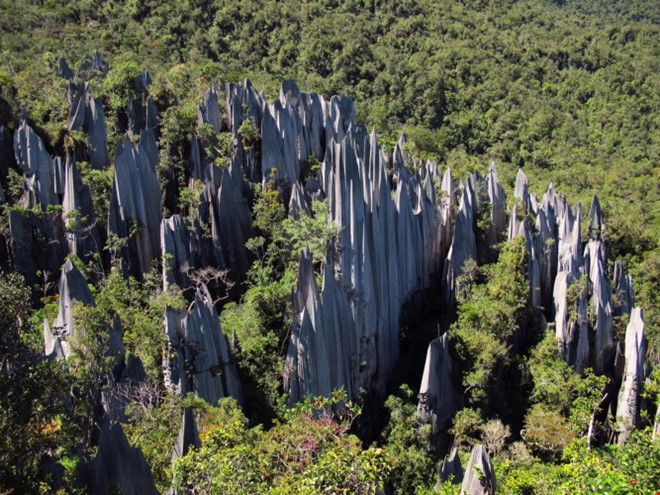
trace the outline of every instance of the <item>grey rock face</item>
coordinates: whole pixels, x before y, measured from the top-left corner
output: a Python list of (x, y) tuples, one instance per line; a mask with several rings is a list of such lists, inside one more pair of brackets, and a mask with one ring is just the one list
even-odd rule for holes
[(123, 259), (128, 260), (134, 272), (143, 273), (150, 269), (152, 260), (160, 255), (160, 243), (159, 234), (161, 218), (159, 182), (152, 165), (146, 143), (134, 148), (128, 139), (118, 146), (115, 160), (115, 174), (109, 210), (108, 231), (120, 238), (127, 239), (128, 245), (122, 249)]
[(46, 210), (47, 205), (58, 203), (54, 188), (54, 169), (52, 157), (46, 150), (42, 141), (24, 120), (14, 134), (14, 149), (17, 163), (26, 175), (27, 179), (27, 193), (23, 201), (24, 205), (29, 208), (40, 206), (42, 210)]
[(152, 474), (145, 458), (141, 450), (130, 446), (120, 424), (106, 426), (101, 429), (99, 445), (96, 456), (89, 464), (87, 468), (90, 494), (105, 494), (114, 489), (120, 489), (122, 494), (131, 495), (140, 495), (157, 494)]
[(109, 68), (109, 66), (103, 59), (99, 51), (95, 51), (93, 55), (85, 55), (78, 69), (79, 75), (86, 72), (95, 71), (106, 74)]
[(163, 289), (166, 291), (171, 284), (175, 283), (181, 288), (189, 287), (191, 283), (187, 271), (197, 266), (195, 252), (191, 244), (192, 238), (186, 224), (185, 220), (179, 215), (174, 215), (168, 219), (163, 219), (161, 223), (160, 235), (163, 260)]
[(271, 104), (266, 104), (261, 124), (261, 146), (262, 176), (265, 181), (271, 179), (291, 184), (298, 180), (300, 173), (301, 162), (308, 157), (302, 132), (302, 126), (299, 115), (293, 111), (292, 107), (285, 100), (285, 107), (279, 100)]
[(67, 119), (67, 125), (70, 130), (78, 130), (82, 129), (85, 123), (85, 118), (86, 114), (85, 110), (85, 106), (87, 94), (87, 84), (83, 84), (77, 85), (73, 83), (69, 83), (69, 98), (70, 110)]
[(623, 264), (620, 260), (616, 260), (614, 267), (614, 291), (620, 304), (614, 306), (614, 316), (620, 316), (623, 314), (630, 314), (635, 302), (633, 281), (631, 276), (625, 272)]
[(172, 454), (172, 460), (185, 456), (191, 448), (200, 448), (201, 446), (197, 425), (191, 408), (185, 408), (183, 412), (181, 425), (177, 439)]
[(532, 205), (531, 198), (528, 187), (528, 180), (525, 173), (519, 168), (517, 175), (514, 193), (515, 198), (519, 200), (525, 215), (534, 211)]
[(466, 469), (461, 487), (461, 494), (478, 495), (492, 495), (496, 492), (497, 488), (495, 475), (493, 467), (489, 457), (482, 445), (476, 445), (473, 449)]
[(13, 139), (12, 132), (1, 124), (0, 127), (0, 179), (5, 180), (8, 174), (9, 169), (16, 166), (16, 160), (13, 148)]
[(311, 218), (311, 213), (310, 208), (306, 200), (304, 195), (304, 191), (298, 182), (293, 184), (291, 195), (288, 207), (288, 215), (295, 219), (299, 219), (301, 214), (303, 213)]
[(487, 243), (491, 246), (496, 244), (501, 241), (503, 232), (507, 225), (506, 212), (507, 205), (504, 190), (499, 181), (497, 171), (494, 163), (491, 163), (488, 175), (486, 179), (487, 183), (488, 198), (491, 204), (491, 222), (487, 236)]
[(458, 447), (453, 447), (449, 455), (443, 461), (439, 475), (439, 480), (435, 490), (440, 490), (440, 484), (451, 478), (453, 484), (461, 484), (463, 480), (464, 475), (458, 451)]
[(31, 211), (23, 211), (15, 209), (9, 209), (9, 221), (11, 253), (13, 269), (23, 275), (30, 287), (43, 280), (36, 274), (40, 270), (56, 276), (59, 272), (65, 257), (68, 253), (63, 224), (60, 214), (55, 213), (38, 215)]
[(604, 251), (604, 247), (601, 241), (592, 240), (588, 242), (584, 256), (584, 271), (588, 274), (590, 282), (590, 292), (592, 303), (592, 311), (596, 316), (594, 349), (596, 356), (595, 370), (599, 373), (605, 373), (611, 365), (614, 356), (613, 327), (613, 321), (610, 284), (605, 274), (606, 261)]
[(219, 105), (219, 101), (217, 92), (214, 86), (213, 86), (204, 93), (203, 100), (198, 109), (198, 122), (202, 124), (210, 124), (215, 132), (220, 133), (222, 126), (222, 118)]
[(603, 217), (599, 200), (598, 196), (594, 195), (590, 210), (589, 219), (589, 237), (594, 240), (599, 240), (603, 236), (604, 228)]
[(527, 271), (527, 276), (530, 286), (531, 304), (538, 307), (541, 303), (541, 285), (539, 263), (538, 257), (532, 231), (529, 220), (525, 215), (521, 216), (519, 213), (518, 205), (514, 205), (510, 220), (508, 234), (508, 240), (510, 241), (517, 237), (523, 237), (529, 257)]
[(445, 304), (452, 308), (455, 301), (455, 283), (457, 278), (462, 274), (464, 263), (469, 259), (476, 260), (476, 241), (473, 228), (475, 209), (475, 199), (474, 192), (469, 182), (463, 188), (458, 212), (456, 217), (451, 246), (444, 269), (443, 279), (445, 286)]
[(250, 209), (240, 186), (233, 180), (229, 170), (225, 168), (221, 170), (217, 167), (211, 166), (206, 169), (209, 176), (205, 179), (205, 183), (199, 206), (198, 224), (195, 229), (199, 233), (206, 232), (202, 241), (200, 262), (204, 265), (209, 265), (223, 269), (229, 269), (232, 280), (237, 281), (242, 280), (250, 265), (249, 251), (245, 248), (245, 243), (253, 234)]
[(66, 340), (68, 336), (75, 335), (75, 326), (73, 315), (76, 303), (95, 307), (95, 302), (84, 277), (71, 260), (68, 258), (63, 268), (58, 289), (59, 295), (59, 312), (53, 323), (52, 330), (44, 326), (45, 354), (64, 358), (68, 358), (70, 354), (70, 348)]
[(86, 261), (91, 259), (92, 255), (100, 250), (101, 246), (97, 227), (96, 227), (91, 195), (88, 187), (83, 183), (74, 161), (67, 157), (64, 167), (64, 185), (62, 205), (62, 218), (67, 232), (66, 236), (70, 252)]
[(545, 310), (545, 315), (552, 319), (554, 315), (553, 294), (554, 281), (557, 275), (558, 263), (558, 232), (556, 210), (556, 196), (551, 184), (546, 193), (545, 193), (536, 218), (536, 230), (538, 234), (535, 238), (535, 249), (538, 256), (541, 299), (541, 303)]
[(625, 360), (623, 380), (619, 393), (616, 414), (617, 421), (620, 427), (619, 442), (622, 446), (626, 441), (632, 428), (639, 426), (640, 402), (640, 395), (645, 378), (644, 367), (644, 362), (646, 350), (645, 327), (641, 307), (636, 307), (632, 311), (626, 331), (625, 344)]
[(56, 72), (57, 76), (67, 80), (72, 80), (75, 76), (75, 74), (68, 64), (64, 58), (59, 57), (55, 63), (57, 67)]
[(221, 397), (232, 396), (242, 403), (242, 387), (235, 367), (230, 358), (227, 340), (221, 329), (218, 315), (206, 286), (202, 285), (196, 292), (194, 305), (190, 311), (179, 313), (169, 308), (166, 311), (164, 320), (169, 346), (166, 356), (164, 374), (167, 387), (183, 395), (190, 391), (214, 405)]
[[(424, 287), (429, 274), (424, 274), (433, 261), (425, 256), (424, 248), (438, 245), (439, 225), (437, 208), (423, 186), (421, 177), (400, 175), (393, 200), (383, 156), (376, 142), (376, 138), (344, 120), (352, 114), (352, 102), (333, 100), (332, 123), (326, 123), (326, 135), (329, 139), (321, 172), (321, 189), (328, 199), (329, 219), (341, 228), (337, 243), (324, 267), (323, 287), (320, 293), (314, 285), (314, 277), (301, 278), (294, 299), (300, 309), (294, 319), (285, 373), (285, 386), (290, 392), (290, 399), (293, 404), (306, 395), (328, 394), (332, 389), (344, 386), (350, 398), (357, 397), (361, 387), (383, 392), (389, 373), (399, 354), (398, 341), (398, 326), (401, 305), (414, 291)], [(309, 262), (302, 256), (301, 267)]]
[(575, 276), (579, 275), (580, 268), (583, 264), (580, 234), (581, 227), (581, 208), (579, 205), (576, 213), (574, 214), (570, 206), (564, 204), (562, 211), (559, 215), (558, 244), (558, 271), (566, 271), (570, 272)]
[(420, 389), (417, 413), (419, 421), (432, 424), (432, 433), (435, 435), (441, 432), (446, 427), (460, 405), (461, 399), (454, 385), (454, 369), (453, 362), (449, 353), (449, 344), (446, 332), (442, 337), (433, 340), (429, 345)]
[(103, 107), (100, 99), (91, 97), (89, 102), (89, 106), (86, 109), (85, 124), (85, 128), (89, 141), (89, 150), (90, 162), (95, 169), (103, 169), (107, 168), (109, 164), (109, 160), (107, 148), (107, 135)]

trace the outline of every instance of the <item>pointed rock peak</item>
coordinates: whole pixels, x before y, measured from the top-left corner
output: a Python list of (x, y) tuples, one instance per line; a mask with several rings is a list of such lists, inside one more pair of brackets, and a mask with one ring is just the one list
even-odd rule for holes
[(499, 184), (499, 178), (496, 166), (494, 161), (491, 161), (489, 168), (489, 172), (487, 178), (488, 182), (494, 184)]
[[(638, 306), (632, 309), (626, 332), (626, 344), (625, 342), (626, 361), (628, 361), (628, 353), (632, 351), (633, 348), (639, 349), (645, 338), (645, 326), (642, 308)], [(642, 355), (642, 361), (645, 356)]]
[(518, 169), (517, 175), (516, 178), (516, 191), (518, 191), (518, 189), (523, 187), (528, 186), (528, 180), (526, 175), (523, 171), (522, 169)]
[(478, 445), (473, 448), (465, 473), (461, 489), (461, 493), (466, 493), (470, 495), (492, 495), (497, 491), (495, 473), (491, 461), (483, 445)]
[(602, 213), (600, 203), (597, 195), (594, 195), (591, 205), (590, 211), (589, 230), (589, 237), (593, 239), (601, 239), (603, 232), (603, 226), (604, 228)]
[(463, 480), (464, 475), (460, 459), (458, 447), (455, 446), (443, 461), (440, 473), (440, 483), (444, 482), (451, 478), (453, 484), (460, 484)]
[(172, 455), (172, 461), (186, 455), (191, 447), (198, 448), (202, 447), (197, 426), (192, 409), (188, 407), (183, 410), (182, 421), (177, 440), (174, 447)]
[(158, 493), (156, 489), (151, 471), (142, 451), (138, 448), (131, 447), (120, 424), (116, 424), (103, 427), (100, 432), (99, 444), (95, 458), (88, 464), (89, 488), (91, 493), (108, 493), (112, 490), (118, 488), (120, 493), (149, 495)]
[(280, 98), (283, 103), (288, 97), (293, 100), (297, 100), (300, 96), (300, 91), (295, 81), (291, 79), (284, 79), (282, 82), (280, 92)]
[(322, 291), (325, 292), (331, 287), (335, 285), (334, 270), (331, 262), (326, 259), (323, 263), (323, 284)]
[(302, 187), (297, 181), (293, 185), (288, 209), (289, 211), (289, 216), (295, 219), (299, 219), (302, 210), (307, 214), (307, 216), (311, 216), (309, 207), (306, 200), (304, 196), (304, 192)]

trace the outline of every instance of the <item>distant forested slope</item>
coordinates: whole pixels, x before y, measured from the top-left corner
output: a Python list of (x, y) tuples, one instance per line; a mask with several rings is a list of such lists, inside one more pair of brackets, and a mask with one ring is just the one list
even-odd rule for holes
[(607, 234), (615, 258), (626, 258), (635, 276), (639, 301), (646, 307), (650, 334), (657, 334), (659, 322), (660, 235), (660, 4), (652, 1), (551, 1), (547, 0), (438, 2), (430, 1), (241, 1), (56, 1), (36, 2), (1, 0), (0, 5), (0, 82), (2, 89), (2, 120), (14, 124), (21, 108), (54, 148), (62, 148), (66, 141), (66, 83), (55, 77), (52, 62), (61, 55), (74, 62), (97, 48), (111, 64), (110, 75), (91, 92), (105, 95), (111, 110), (121, 111), (134, 78), (146, 67), (154, 79), (153, 94), (164, 117), (162, 138), (174, 143), (193, 130), (198, 96), (214, 81), (237, 81), (247, 76), (273, 97), (283, 77), (293, 77), (303, 89), (355, 97), (359, 118), (381, 135), (393, 143), (401, 131), (408, 131), (413, 153), (436, 158), (462, 176), (467, 170), (485, 170), (491, 159), (497, 163), (506, 187), (512, 187), (516, 168), (523, 167), (537, 191), (551, 181), (573, 201), (587, 202), (598, 191), (608, 221)]

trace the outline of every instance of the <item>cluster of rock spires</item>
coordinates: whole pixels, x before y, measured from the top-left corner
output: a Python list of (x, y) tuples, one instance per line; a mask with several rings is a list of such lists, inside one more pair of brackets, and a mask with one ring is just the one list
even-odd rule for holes
[[(456, 282), (469, 258), (481, 263), (493, 260), (492, 246), (505, 238), (524, 237), (529, 257), (527, 270), (531, 301), (554, 323), (561, 354), (579, 373), (589, 366), (615, 377), (610, 406), (622, 425), (621, 439), (639, 422), (640, 388), (646, 378), (644, 325), (640, 307), (635, 309), (632, 279), (616, 261), (613, 285), (608, 281), (604, 226), (598, 198), (591, 205), (588, 242), (582, 246), (580, 205), (575, 209), (550, 186), (539, 203), (521, 170), (515, 184), (515, 204), (507, 221), (507, 201), (493, 164), (485, 177), (474, 174), (456, 188), (451, 173), (430, 162), (417, 164), (412, 174), (406, 166), (405, 137), (387, 154), (378, 144), (376, 136), (355, 122), (356, 113), (351, 98), (301, 92), (292, 80), (283, 81), (279, 100), (270, 103), (247, 81), (207, 90), (198, 109), (198, 122), (233, 134), (236, 150), (228, 168), (216, 167), (202, 141), (194, 137), (190, 143), (186, 177), (190, 184), (200, 181), (202, 188), (192, 221), (179, 213), (163, 219), (157, 136), (158, 110), (149, 92), (150, 76), (145, 72), (135, 80), (135, 93), (128, 96), (125, 129), (140, 137), (136, 145), (127, 138), (115, 147), (113, 183), (107, 218), (98, 218), (75, 162), (84, 160), (100, 171), (110, 166), (102, 99), (91, 97), (84, 75), (107, 72), (108, 67), (98, 53), (85, 59), (76, 75), (61, 58), (57, 63), (58, 75), (70, 81), (68, 128), (86, 133), (88, 148), (54, 158), (25, 119), (15, 131), (0, 126), (0, 178), (13, 166), (25, 175), (22, 209), (10, 209), (8, 247), (0, 246), (0, 266), (13, 267), (33, 286), (42, 274), (60, 275), (59, 312), (54, 324), (44, 323), (45, 353), (66, 359), (70, 354), (68, 340), (76, 331), (72, 315), (74, 304), (95, 305), (86, 280), (67, 256), (73, 254), (86, 261), (103, 256), (104, 241), (124, 272), (141, 276), (161, 258), (165, 291), (172, 283), (196, 291), (189, 311), (166, 310), (163, 327), (169, 346), (164, 365), (165, 385), (181, 394), (191, 391), (212, 403), (227, 395), (241, 400), (242, 388), (208, 288), (193, 281), (192, 272), (207, 267), (228, 271), (235, 281), (241, 281), (253, 260), (244, 243), (253, 236), (249, 183), (274, 184), (287, 201), (290, 216), (310, 215), (312, 200), (328, 199), (329, 221), (342, 228), (322, 266), (322, 287), (317, 287), (311, 253), (307, 249), (300, 254), (298, 283), (292, 295), (294, 314), (283, 382), (293, 404), (306, 395), (326, 395), (343, 386), (354, 400), (362, 389), (384, 395), (391, 370), (399, 358), (399, 322), (402, 305), (418, 291), (439, 283), (448, 312), (454, 307)], [(461, 403), (447, 335), (430, 342), (420, 390), (419, 419), (431, 423), (434, 435), (443, 431)], [(118, 482), (126, 492), (151, 490), (128, 482), (120, 473), (123, 462), (141, 470), (144, 464), (127, 444), (119, 425), (102, 429), (99, 457), (116, 455), (115, 460), (92, 463), (89, 485), (96, 491)], [(110, 331), (109, 351), (121, 361), (114, 380), (135, 383), (145, 374), (134, 356), (125, 360), (119, 321)], [(193, 417), (185, 415), (175, 456), (197, 443)], [(631, 314), (624, 343), (613, 340), (613, 316)], [(471, 461), (496, 487), (485, 453), (474, 449)], [(108, 417), (122, 419), (122, 404), (110, 397), (104, 402)], [(480, 481), (468, 469), (462, 483), (470, 494)], [(317, 177), (309, 174), (310, 156), (323, 163)], [(477, 221), (487, 221), (487, 230), (477, 231)], [(459, 480), (453, 460), (446, 467)], [(105, 445), (116, 446), (116, 454), (107, 454)]]
[[(645, 364), (646, 346), (642, 309), (634, 306), (633, 278), (626, 274), (620, 260), (614, 264), (614, 290), (607, 276), (607, 257), (604, 236), (605, 228), (598, 198), (594, 197), (591, 208), (587, 243), (583, 247), (581, 239), (581, 212), (579, 204), (575, 210), (550, 186), (540, 203), (529, 191), (526, 175), (519, 170), (515, 187), (515, 201), (508, 223), (508, 241), (520, 236), (524, 238), (528, 254), (527, 276), (530, 284), (530, 299), (533, 305), (543, 310), (549, 320), (553, 320), (561, 357), (581, 374), (589, 366), (599, 373), (614, 377), (605, 402), (620, 426), (619, 441), (624, 443), (632, 427), (640, 426), (640, 389), (651, 373), (650, 365)], [(421, 421), (431, 423), (434, 435), (441, 432), (460, 404), (455, 386), (456, 381), (445, 336), (430, 343), (421, 387), (418, 414)], [(453, 235), (452, 243), (444, 273), (447, 302), (451, 303), (453, 278), (458, 268), (455, 260), (479, 259), (479, 250), (472, 230), (476, 211), (474, 190), (479, 190), (479, 178), (473, 175), (463, 189)], [(498, 220), (500, 227), (506, 220), (503, 192), (490, 184), (498, 184), (495, 170), (492, 166), (487, 180), (491, 209), (491, 228)], [(629, 313), (630, 319), (623, 342), (615, 342), (613, 331), (613, 316)]]

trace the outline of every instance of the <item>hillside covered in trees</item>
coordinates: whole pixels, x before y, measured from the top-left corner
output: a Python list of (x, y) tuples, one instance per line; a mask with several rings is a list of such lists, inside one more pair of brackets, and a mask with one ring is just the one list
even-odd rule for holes
[(338, 493), (494, 493), (645, 493), (660, 488), (660, 5), (646, 1), (397, 2), (325, 1), (45, 1), (0, 1), (0, 488), (18, 493)]

